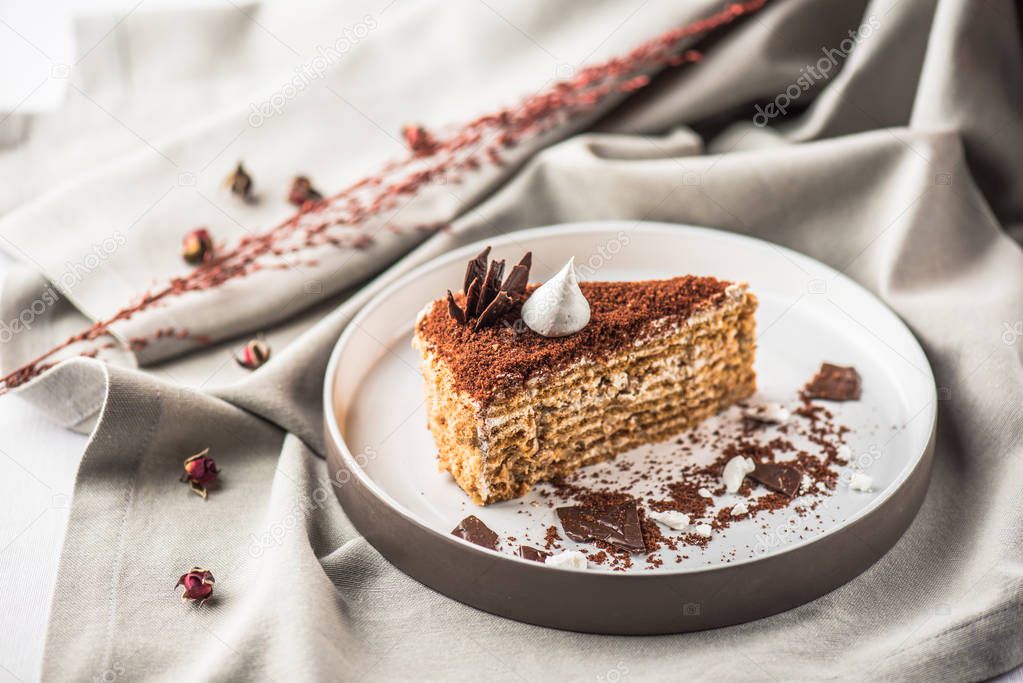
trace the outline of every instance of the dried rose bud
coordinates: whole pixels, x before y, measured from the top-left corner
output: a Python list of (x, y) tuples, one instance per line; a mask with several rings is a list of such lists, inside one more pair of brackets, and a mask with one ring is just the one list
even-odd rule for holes
[(198, 228), (188, 233), (183, 239), (182, 254), (183, 259), (188, 263), (192, 265), (197, 265), (208, 262), (214, 257), (214, 247), (213, 240), (209, 232), (204, 228)]
[(296, 176), (293, 180), (288, 196), (288, 200), (291, 204), (301, 207), (308, 201), (319, 201), (323, 199), (323, 195), (316, 189), (312, 185), (310, 180), (304, 176)]
[(439, 146), (435, 139), (423, 126), (411, 124), (407, 124), (402, 128), (402, 133), (409, 148), (412, 152), (414, 156), (430, 156), (435, 152)]
[(235, 170), (226, 178), (226, 183), (233, 194), (245, 200), (250, 199), (253, 185), (252, 177), (245, 170), (241, 162), (239, 162)]
[(190, 571), (180, 577), (174, 588), (184, 587), (181, 597), (183, 602), (197, 602), (202, 607), (212, 596), (215, 579), (209, 570), (194, 566)]
[(268, 361), (270, 357), (271, 351), (270, 347), (263, 341), (259, 339), (255, 339), (248, 342), (239, 356), (235, 356), (236, 362), (244, 368), (254, 370), (258, 368)]
[(183, 465), (184, 471), (179, 480), (188, 483), (192, 491), (204, 498), (208, 496), (206, 486), (217, 479), (219, 470), (214, 459), (208, 456), (209, 447), (186, 459)]

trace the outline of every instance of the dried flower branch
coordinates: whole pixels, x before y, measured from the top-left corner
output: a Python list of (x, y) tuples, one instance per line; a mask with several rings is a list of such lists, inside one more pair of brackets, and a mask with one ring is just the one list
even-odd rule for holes
[[(750, 0), (734, 3), (706, 18), (666, 32), (642, 44), (625, 55), (579, 70), (575, 75), (529, 97), (518, 104), (476, 118), (442, 136), (417, 127), (405, 136), (413, 152), (406, 158), (386, 164), (378, 173), (365, 177), (322, 201), (304, 203), (296, 214), (263, 233), (242, 237), (234, 246), (183, 276), (173, 278), (157, 289), (142, 294), (137, 301), (57, 345), (0, 379), (0, 396), (33, 379), (57, 362), (56, 355), (78, 344), (111, 335), (111, 327), (167, 299), (209, 289), (268, 268), (289, 268), (290, 263), (267, 263), (267, 259), (300, 253), (326, 245), (347, 249), (365, 249), (373, 243), (372, 236), (360, 228), (369, 219), (398, 207), (401, 200), (417, 195), (425, 186), (460, 181), (466, 173), (477, 171), (485, 164), (502, 165), (501, 151), (551, 131), (568, 121), (592, 112), (609, 97), (638, 90), (650, 83), (649, 74), (659, 69), (700, 61), (701, 53), (683, 47), (684, 43), (760, 10), (768, 0)], [(131, 348), (142, 348), (149, 340), (134, 339)], [(79, 355), (96, 355), (97, 347), (82, 350)], [(202, 337), (191, 337), (201, 344)]]
[(439, 147), (437, 140), (421, 125), (416, 125), (410, 124), (403, 127), (402, 133), (407, 145), (414, 156), (429, 156), (436, 152)]

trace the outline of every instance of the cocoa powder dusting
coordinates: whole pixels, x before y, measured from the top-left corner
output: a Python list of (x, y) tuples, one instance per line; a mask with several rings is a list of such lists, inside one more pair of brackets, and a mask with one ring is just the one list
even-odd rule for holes
[[(616, 571), (626, 571), (639, 563), (648, 571), (663, 566), (664, 562), (685, 563), (713, 540), (714, 536), (740, 521), (755, 520), (769, 512), (787, 509), (806, 523), (793, 528), (799, 539), (812, 532), (823, 520), (817, 508), (837, 489), (840, 467), (847, 464), (839, 453), (850, 428), (837, 422), (832, 411), (801, 396), (788, 424), (749, 428), (738, 409), (735, 419), (714, 430), (697, 428), (673, 440), (674, 455), (667, 464), (663, 459), (610, 461), (601, 467), (585, 468), (567, 477), (540, 485), (537, 491), (545, 510), (571, 503), (599, 508), (637, 502), (645, 552), (635, 554), (602, 540), (578, 544), (590, 563)], [(731, 504), (717, 509), (712, 498), (726, 495), (722, 481), (723, 466), (738, 455), (758, 463), (781, 465), (798, 471), (805, 478), (797, 495), (791, 497), (764, 487), (747, 475), (736, 492), (746, 509), (735, 513)], [(668, 529), (647, 516), (647, 511), (684, 513), (690, 517), (691, 526), (682, 530)], [(696, 448), (718, 453), (710, 462), (686, 462)], [(546, 532), (547, 548), (560, 547), (558, 528), (550, 525)], [(710, 538), (695, 533), (696, 524), (708, 524), (713, 530)], [(765, 517), (759, 524), (766, 534), (778, 524)], [(639, 499), (636, 490), (656, 491)], [(736, 559), (734, 551), (723, 559), (727, 563)], [(795, 440), (811, 444), (805, 447), (796, 446)]]
[[(725, 298), (725, 290), (731, 283), (710, 277), (684, 276), (670, 279), (633, 282), (582, 282), (580, 286), (591, 307), (591, 321), (578, 333), (564, 337), (550, 338), (536, 334), (520, 320), (521, 304), (537, 285), (530, 286), (507, 311), (486, 328), (477, 330), (459, 323), (451, 316), (446, 298), (437, 300), (417, 325), (417, 333), (423, 342), (451, 368), (456, 388), (485, 404), (503, 392), (518, 386), (537, 374), (553, 370), (584, 358), (600, 361), (647, 334), (655, 325), (664, 321), (683, 321), (696, 311), (719, 305)], [(466, 303), (464, 293), (453, 294), (455, 304), (464, 310)]]

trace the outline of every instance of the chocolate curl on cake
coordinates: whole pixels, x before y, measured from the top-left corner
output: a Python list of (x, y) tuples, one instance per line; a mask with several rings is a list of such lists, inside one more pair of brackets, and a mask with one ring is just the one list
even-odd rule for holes
[(451, 290), (447, 290), (447, 296), (448, 310), (450, 315), (460, 324), (465, 324), (466, 321), (464, 313), (455, 301), (454, 297)]
[(449, 314), (458, 324), (469, 324), (477, 331), (497, 323), (506, 312), (512, 308), (517, 298), (524, 296), (531, 266), (531, 252), (527, 252), (521, 260), (502, 282), (505, 268), (505, 261), (488, 261), (491, 248), (487, 247), (468, 263), (465, 274), (463, 288), (465, 295), (464, 309), (459, 306), (450, 290), (447, 294), (447, 302)]
[(504, 282), (503, 289), (508, 295), (513, 297), (517, 296), (524, 295), (528, 281), (528, 277), (531, 266), (531, 252), (527, 252), (518, 264), (512, 270), (508, 277)]
[(482, 313), (475, 323), (474, 330), (477, 331), (495, 323), (498, 319), (514, 305), (514, 301), (508, 294), (503, 291), (499, 291), (493, 300)]
[(505, 264), (504, 261), (491, 261), (486, 273), (483, 283), (481, 296), (477, 304), (476, 315), (478, 318), (490, 306), (497, 296), (501, 289), (501, 281)]
[(466, 298), (464, 318), (468, 321), (475, 317), (475, 312), (477, 309), (481, 295), (481, 279), (473, 279), (470, 285), (466, 291)]
[(488, 246), (478, 255), (468, 263), (463, 285), (463, 292), (468, 293), (471, 283), (475, 280), (483, 281), (487, 267), (488, 258), (491, 248)]

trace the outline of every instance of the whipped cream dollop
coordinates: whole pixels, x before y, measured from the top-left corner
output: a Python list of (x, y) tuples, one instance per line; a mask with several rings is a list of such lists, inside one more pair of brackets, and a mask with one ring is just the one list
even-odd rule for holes
[(549, 566), (572, 569), (586, 569), (589, 564), (585, 555), (578, 551), (564, 551), (564, 552), (550, 556), (545, 559), (545, 564)]
[(734, 493), (738, 491), (742, 484), (745, 477), (755, 469), (755, 464), (751, 459), (740, 456), (735, 456), (729, 460), (723, 468), (722, 479), (727, 492)]
[(852, 473), (849, 483), (850, 490), (866, 492), (871, 492), (873, 482), (870, 476), (860, 472)]
[(522, 319), (531, 330), (545, 337), (561, 337), (576, 333), (584, 328), (590, 320), (590, 305), (580, 289), (572, 258), (557, 274), (535, 290), (522, 306)]
[(646, 516), (674, 530), (684, 530), (688, 528), (691, 522), (689, 515), (678, 511), (669, 510), (664, 512), (650, 511), (646, 511)]
[(769, 402), (756, 406), (752, 406), (744, 410), (744, 416), (753, 420), (767, 424), (782, 425), (788, 423), (791, 418), (791, 413), (784, 405), (774, 402)]

